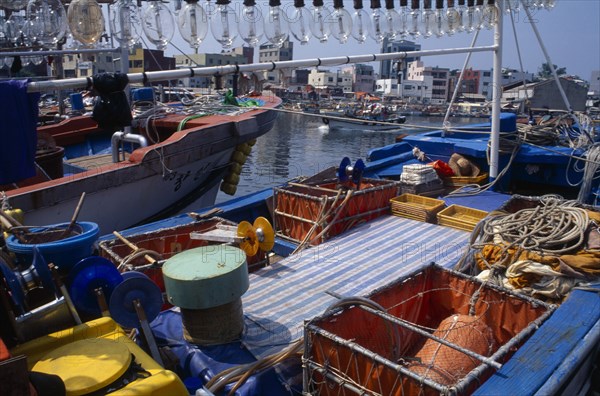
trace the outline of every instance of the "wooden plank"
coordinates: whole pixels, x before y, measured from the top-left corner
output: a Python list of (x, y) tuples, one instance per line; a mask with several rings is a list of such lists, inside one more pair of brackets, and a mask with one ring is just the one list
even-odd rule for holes
[(566, 357), (583, 338), (600, 318), (600, 294), (592, 292), (579, 290), (574, 290), (563, 304), (557, 309), (513, 356), (509, 361), (477, 390), (473, 395), (482, 395), (509, 394), (514, 396), (519, 395), (532, 395), (542, 386)]
[[(112, 164), (112, 154), (103, 154), (101, 155), (92, 155), (74, 158), (67, 161), (68, 163), (82, 168), (89, 169), (94, 169), (105, 165)], [(130, 154), (127, 151), (125, 154), (125, 158), (128, 159)]]

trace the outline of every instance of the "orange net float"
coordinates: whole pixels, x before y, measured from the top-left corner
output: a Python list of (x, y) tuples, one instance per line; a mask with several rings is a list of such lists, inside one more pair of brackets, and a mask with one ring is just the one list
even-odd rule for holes
[[(432, 339), (427, 339), (424, 345), (416, 355), (417, 362), (411, 363), (409, 369), (423, 377), (444, 385), (451, 385), (456, 383), (480, 364), (478, 360), (455, 349), (440, 343)], [(492, 331), (479, 317), (460, 314), (455, 314), (443, 320), (433, 334), (438, 337), (458, 346), (472, 351), (484, 356), (489, 356), (494, 347), (494, 340)]]

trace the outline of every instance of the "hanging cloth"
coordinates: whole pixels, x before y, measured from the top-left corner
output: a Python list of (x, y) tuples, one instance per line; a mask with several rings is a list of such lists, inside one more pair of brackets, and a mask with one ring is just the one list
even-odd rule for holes
[(27, 93), (28, 80), (11, 80), (0, 82), (0, 118), (2, 122), (0, 129), (0, 185), (14, 183), (32, 177), (36, 175), (35, 158), (37, 142), (37, 126), (39, 109), (38, 107), (39, 93)]
[(132, 115), (127, 97), (124, 91), (129, 82), (127, 74), (121, 73), (102, 73), (93, 76), (93, 86), (98, 95), (94, 105), (92, 118), (97, 122), (100, 128), (108, 130), (116, 131), (131, 125)]

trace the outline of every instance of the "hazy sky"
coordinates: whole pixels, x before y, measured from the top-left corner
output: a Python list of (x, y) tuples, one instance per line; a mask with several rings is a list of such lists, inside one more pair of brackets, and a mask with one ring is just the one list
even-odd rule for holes
[[(586, 80), (590, 79), (592, 70), (600, 70), (600, 0), (556, 0), (556, 7), (551, 11), (537, 10), (534, 15), (537, 22), (537, 26), (553, 63), (561, 67), (566, 67), (568, 73), (577, 75)], [(359, 44), (350, 37), (348, 43), (342, 45), (332, 37), (326, 45), (313, 40), (305, 46), (294, 42), (294, 59), (380, 53), (379, 45), (370, 39), (365, 44)], [(536, 73), (540, 65), (546, 61), (524, 12), (521, 12), (514, 18), (525, 70)], [(454, 48), (471, 46), (472, 34), (460, 33), (450, 37), (418, 39), (424, 49)], [(520, 69), (510, 17), (505, 15), (503, 66)], [(422, 59), (426, 65), (455, 68), (461, 68), (466, 55), (461, 55), (426, 57)], [(472, 55), (471, 64), (474, 69), (492, 68), (491, 52)], [(200, 52), (221, 52), (220, 46), (209, 33), (200, 48)], [(493, 45), (493, 31), (481, 30), (477, 45)], [(176, 32), (173, 42), (186, 53), (192, 51)], [(166, 53), (172, 55), (180, 53), (170, 45)], [(345, 5), (351, 12), (352, 2), (346, 1)], [(311, 7), (311, 1), (306, 1), (307, 7)], [(241, 45), (242, 41), (238, 39), (236, 45)], [(325, 1), (326, 5), (330, 5), (331, 1)], [(370, 2), (365, 2), (367, 8)]]

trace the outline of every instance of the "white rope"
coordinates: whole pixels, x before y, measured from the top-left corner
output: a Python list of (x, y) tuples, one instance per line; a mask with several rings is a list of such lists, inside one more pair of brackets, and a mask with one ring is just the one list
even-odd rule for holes
[(555, 198), (545, 198), (541, 206), (521, 210), (513, 214), (493, 216), (483, 223), (482, 232), (482, 240), (487, 242), (496, 240), (511, 247), (547, 254), (559, 255), (579, 249), (585, 243), (585, 233), (588, 227), (590, 219), (587, 213), (584, 209), (572, 206), (570, 202), (561, 202)]
[(585, 163), (581, 185), (577, 199), (578, 202), (583, 203), (587, 203), (591, 192), (593, 181), (598, 173), (598, 169), (600, 168), (600, 144), (596, 144), (589, 149), (586, 154), (587, 158), (594, 162), (587, 162)]

